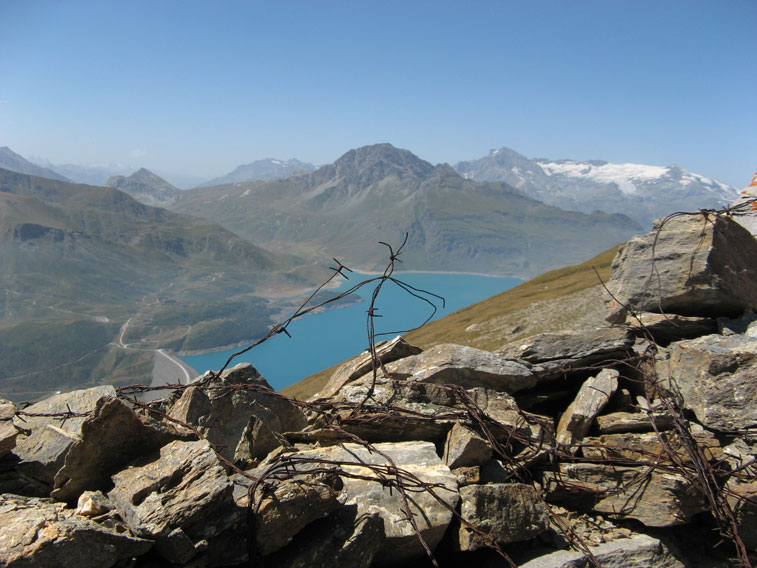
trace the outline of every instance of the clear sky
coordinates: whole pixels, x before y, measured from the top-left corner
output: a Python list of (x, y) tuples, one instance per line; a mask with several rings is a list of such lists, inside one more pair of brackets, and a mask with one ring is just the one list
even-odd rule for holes
[(46, 158), (55, 163), (121, 163), (206, 179), (227, 173), (238, 165), (266, 157), (297, 158), (317, 164), (330, 163), (351, 148), (386, 141), (435, 163), (477, 158), (506, 145), (529, 157), (588, 159), (680, 166), (739, 187), (745, 186), (757, 168), (757, 0), (455, 1), (374, 0), (334, 1), (78, 1), (0, 0), (0, 143), (23, 155)]

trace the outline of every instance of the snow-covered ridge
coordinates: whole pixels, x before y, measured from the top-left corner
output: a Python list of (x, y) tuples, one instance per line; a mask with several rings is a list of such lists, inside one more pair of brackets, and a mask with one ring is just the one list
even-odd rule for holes
[(675, 166), (664, 167), (630, 163), (580, 162), (571, 160), (563, 160), (556, 162), (537, 160), (539, 164), (547, 175), (552, 176), (558, 175), (589, 180), (599, 183), (615, 183), (623, 194), (631, 195), (636, 194), (640, 184), (657, 182), (666, 178), (675, 180), (683, 186), (693, 183), (698, 183), (704, 186), (709, 186), (714, 190), (727, 193), (733, 193), (733, 188), (710, 178), (684, 171)]
[(633, 181), (651, 181), (659, 179), (667, 174), (668, 168), (640, 164), (626, 163), (618, 164), (606, 163), (599, 165), (568, 160), (557, 162), (538, 162), (547, 175), (552, 176), (558, 174), (574, 177), (586, 178), (601, 183), (616, 183), (622, 192), (628, 194), (636, 193), (637, 188)]

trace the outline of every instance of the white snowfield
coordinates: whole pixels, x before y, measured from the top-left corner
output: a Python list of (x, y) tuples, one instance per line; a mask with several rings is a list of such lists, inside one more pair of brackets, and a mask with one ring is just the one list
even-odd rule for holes
[(659, 181), (665, 178), (674, 179), (684, 186), (697, 182), (707, 187), (714, 193), (720, 193), (733, 194), (734, 190), (730, 186), (706, 177), (681, 170), (672, 166), (664, 167), (630, 163), (616, 164), (612, 163), (594, 164), (569, 160), (557, 162), (540, 161), (539, 164), (548, 176), (562, 176), (593, 181), (599, 183), (615, 183), (623, 194), (633, 195), (637, 193), (640, 185)]

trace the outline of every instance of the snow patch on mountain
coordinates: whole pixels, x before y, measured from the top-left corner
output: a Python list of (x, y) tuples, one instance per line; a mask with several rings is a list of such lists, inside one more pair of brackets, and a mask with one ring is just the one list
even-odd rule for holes
[(615, 183), (623, 193), (631, 195), (637, 193), (637, 186), (635, 182), (644, 182), (656, 180), (666, 175), (668, 168), (629, 163), (616, 164), (608, 163), (597, 165), (591, 163), (568, 160), (557, 162), (538, 162), (547, 175), (553, 176), (558, 175), (589, 179), (600, 183)]

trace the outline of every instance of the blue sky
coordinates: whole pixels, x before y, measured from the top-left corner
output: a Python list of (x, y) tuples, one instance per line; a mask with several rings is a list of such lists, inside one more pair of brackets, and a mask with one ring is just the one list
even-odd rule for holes
[(653, 1), (358, 1), (199, 2), (195, 1), (77, 1), (0, 0), (0, 143), (23, 155), (42, 157), (57, 163), (121, 163), (204, 179), (221, 175), (242, 164), (266, 157), (297, 158), (317, 164), (330, 163), (351, 148), (385, 141), (409, 150), (434, 163), (477, 158), (500, 146), (509, 146), (529, 157), (592, 159), (662, 165), (674, 164), (743, 188), (757, 168), (757, 10), (755, 0)]

